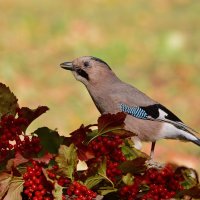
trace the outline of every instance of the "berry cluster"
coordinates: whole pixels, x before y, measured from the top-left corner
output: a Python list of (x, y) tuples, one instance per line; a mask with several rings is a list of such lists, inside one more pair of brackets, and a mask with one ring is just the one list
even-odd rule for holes
[(118, 177), (122, 174), (120, 169), (118, 169), (119, 164), (124, 161), (126, 160), (126, 159), (121, 150), (121, 147), (123, 143), (123, 140), (119, 137), (121, 136), (113, 135), (106, 135), (104, 136), (100, 136), (98, 137), (89, 144), (89, 147), (92, 152), (94, 152), (95, 158), (96, 156), (95, 162), (101, 158), (102, 157), (106, 157), (107, 165), (106, 169), (107, 168), (106, 172), (109, 179), (110, 179), (114, 182), (116, 181), (116, 177)]
[(140, 178), (136, 177), (134, 179), (134, 184), (130, 185), (126, 185), (122, 187), (119, 191), (120, 195), (121, 198), (119, 199), (127, 200), (131, 200), (136, 199), (136, 197), (139, 192)]
[(122, 175), (122, 172), (118, 167), (120, 163), (119, 162), (115, 162), (108, 160), (107, 161), (106, 173), (108, 177), (111, 181), (116, 182), (116, 177), (120, 177), (118, 176)]
[(177, 191), (183, 190), (183, 188), (180, 183), (183, 179), (180, 175), (176, 175), (170, 165), (166, 166), (161, 170), (160, 170), (153, 168), (148, 169), (145, 174), (135, 176), (133, 184), (124, 186), (120, 189), (120, 195), (122, 199), (126, 199), (130, 200), (135, 198), (137, 197), (139, 193), (143, 192), (144, 194), (141, 199), (142, 200), (150, 200), (148, 199), (155, 200), (169, 199), (174, 197)]
[(53, 187), (50, 182), (47, 181), (42, 171), (42, 165), (35, 161), (32, 161), (32, 166), (28, 166), (26, 171), (23, 176), (24, 181), (24, 194), (29, 198), (27, 199), (36, 200), (51, 200), (53, 199), (52, 192)]
[(67, 190), (67, 193), (68, 199), (79, 200), (91, 200), (96, 198), (97, 194), (91, 190), (90, 190), (85, 186), (83, 185), (78, 182), (74, 181), (69, 187)]
[(57, 172), (59, 168), (58, 165), (55, 165), (51, 168), (53, 169), (48, 169), (47, 172), (48, 177), (53, 180), (56, 181), (57, 181), (57, 182), (60, 186), (65, 187), (69, 185), (71, 181), (70, 180), (69, 178), (57, 175)]
[(18, 145), (17, 149), (20, 153), (26, 157), (31, 157), (32, 155), (36, 155), (40, 152), (42, 148), (40, 144), (40, 139), (36, 136), (28, 137), (30, 136), (24, 136), (24, 140), (21, 141)]
[(2, 162), (8, 156), (11, 151), (19, 152), (24, 156), (28, 155), (29, 156), (33, 154), (37, 154), (41, 149), (39, 138), (35, 137), (35, 136), (31, 138), (27, 136), (24, 136), (24, 134), (21, 128), (27, 124), (27, 120), (21, 117), (16, 118), (12, 115), (8, 115), (7, 117), (6, 115), (1, 118), (0, 125), (0, 162)]

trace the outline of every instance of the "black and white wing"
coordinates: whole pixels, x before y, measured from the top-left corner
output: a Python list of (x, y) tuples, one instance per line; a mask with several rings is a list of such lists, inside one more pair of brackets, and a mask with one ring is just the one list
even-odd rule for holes
[(173, 125), (182, 130), (187, 131), (191, 133), (197, 133), (197, 132), (186, 125), (175, 115), (169, 110), (167, 108), (160, 104), (155, 104), (147, 106), (137, 106), (131, 107), (125, 104), (121, 103), (120, 105), (120, 109), (121, 111), (140, 119), (156, 121), (165, 122), (169, 123)]

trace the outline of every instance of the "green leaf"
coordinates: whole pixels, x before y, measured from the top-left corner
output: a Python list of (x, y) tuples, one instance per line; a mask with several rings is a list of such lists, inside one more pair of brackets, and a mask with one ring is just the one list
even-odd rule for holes
[(59, 172), (64, 175), (71, 179), (72, 180), (74, 179), (73, 175), (76, 169), (78, 161), (76, 149), (74, 144), (72, 144), (68, 147), (64, 145), (62, 145), (60, 146), (58, 155), (55, 159), (59, 167)]
[(5, 195), (9, 188), (10, 183), (12, 179), (13, 175), (5, 172), (1, 172), (3, 173), (0, 173), (0, 199), (2, 199), (4, 195)]
[(57, 131), (52, 130), (46, 127), (43, 127), (38, 129), (33, 133), (39, 136), (40, 142), (42, 146), (42, 152), (41, 154), (43, 155), (48, 152), (52, 154), (57, 154), (58, 152), (58, 150), (64, 139), (64, 136), (60, 136)]
[(125, 144), (125, 145), (121, 147), (121, 149), (127, 160), (133, 160), (138, 157), (150, 158), (149, 157), (149, 156), (143, 152), (142, 152), (134, 147), (134, 144), (132, 140), (128, 138), (124, 140)]
[(193, 187), (197, 185), (198, 183), (198, 177), (197, 172), (193, 169), (189, 168), (185, 168), (181, 170), (182, 172), (182, 174), (185, 180), (185, 188), (188, 189)]
[(199, 183), (198, 180), (198, 176), (197, 172), (193, 169), (185, 167), (180, 166), (182, 167), (177, 167), (175, 171), (175, 174), (184, 178), (184, 179), (181, 184), (185, 189), (189, 189), (195, 186)]
[(136, 151), (139, 151), (134, 148), (130, 148), (129, 146), (122, 146), (121, 148), (122, 152), (126, 158), (128, 160), (132, 160), (138, 157), (138, 152)]
[(84, 183), (85, 186), (90, 189), (97, 185), (103, 180), (104, 180), (104, 176), (103, 178), (102, 176), (97, 174), (98, 175), (92, 176), (86, 179), (86, 181)]
[(55, 200), (61, 200), (62, 198), (63, 191), (63, 187), (61, 186), (56, 182), (54, 185), (54, 190), (52, 192), (54, 199)]
[(141, 186), (140, 184), (140, 191), (145, 192), (145, 191), (149, 191), (150, 190), (150, 186), (146, 184), (142, 184)]
[(98, 173), (101, 177), (102, 175), (102, 179), (103, 178), (109, 182), (110, 182), (113, 188), (114, 188), (114, 183), (107, 177), (106, 172), (106, 159), (104, 159), (100, 166), (98, 170)]
[(98, 191), (98, 193), (104, 196), (110, 193), (118, 192), (117, 191), (117, 189), (112, 187), (100, 187)]
[(17, 103), (18, 101), (15, 95), (10, 91), (9, 87), (8, 87), (5, 85), (1, 83), (0, 84), (0, 118), (3, 116), (1, 115), (10, 114), (15, 116), (17, 107), (18, 107), (18, 103)]
[(27, 167), (25, 166), (19, 166), (16, 168), (17, 170), (21, 175), (25, 173), (26, 171), (27, 173)]
[(10, 183), (8, 191), (6, 195), (3, 200), (22, 200), (21, 192), (23, 191), (23, 186), (24, 182), (22, 177), (13, 177)]
[(130, 173), (128, 173), (122, 177), (122, 182), (123, 180), (124, 184), (128, 185), (132, 185), (134, 182), (134, 176)]
[(98, 129), (96, 129), (91, 132), (87, 133), (87, 137), (85, 141), (86, 145), (87, 144), (91, 141), (92, 141), (94, 137), (95, 139), (98, 135), (99, 134)]

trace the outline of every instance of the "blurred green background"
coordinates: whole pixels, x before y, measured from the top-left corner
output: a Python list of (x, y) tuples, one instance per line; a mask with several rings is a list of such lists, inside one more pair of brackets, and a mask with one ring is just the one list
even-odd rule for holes
[[(118, 75), (121, 79), (134, 85), (172, 110), (185, 122), (200, 132), (200, 20), (200, 0), (173, 0), (167, 1), (153, 0), (149, 1), (141, 0), (128, 0), (124, 1), (116, 0), (75, 0), (71, 1), (65, 0), (54, 1), (50, 0), (13, 0), (0, 1), (0, 81), (8, 85), (14, 92), (19, 99), (20, 105), (34, 108), (40, 105), (48, 105), (51, 110), (30, 126), (31, 131), (40, 126), (47, 126), (53, 129), (57, 127), (61, 134), (67, 134), (79, 127), (82, 123), (86, 124), (94, 123), (99, 115), (84, 86), (77, 82), (69, 72), (60, 69), (59, 64), (64, 61), (70, 61), (78, 56), (89, 55), (98, 57), (106, 61)], [(172, 141), (160, 141), (157, 146), (156, 153), (156, 159), (163, 161), (173, 161), (179, 164), (185, 164), (192, 167), (199, 168), (200, 160), (200, 148), (192, 144)], [(149, 144), (144, 145), (144, 151), (149, 152)]]

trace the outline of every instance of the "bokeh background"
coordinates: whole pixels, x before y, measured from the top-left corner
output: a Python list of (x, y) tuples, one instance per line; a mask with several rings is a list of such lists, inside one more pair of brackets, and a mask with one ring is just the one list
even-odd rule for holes
[[(200, 15), (200, 0), (173, 0), (167, 1), (153, 0), (149, 1), (143, 0), (128, 0), (124, 1), (118, 0), (61, 0), (57, 1), (49, 0), (5, 0), (0, 0), (0, 81), (8, 85), (18, 98), (20, 105), (35, 108), (39, 105), (46, 105), (51, 109), (30, 127), (30, 131), (42, 126), (47, 126), (53, 129), (57, 128), (61, 134), (68, 134), (83, 124), (94, 123), (99, 115), (84, 86), (76, 81), (69, 72), (60, 69), (59, 64), (64, 61), (70, 61), (77, 57), (85, 55), (92, 55), (107, 61), (121, 79), (134, 85), (172, 110), (186, 123), (200, 132)], [(187, 143), (163, 140), (158, 142), (155, 158), (160, 161), (170, 161), (193, 167), (200, 171), (200, 147)], [(145, 144), (143, 150), (148, 153), (151, 145)]]

